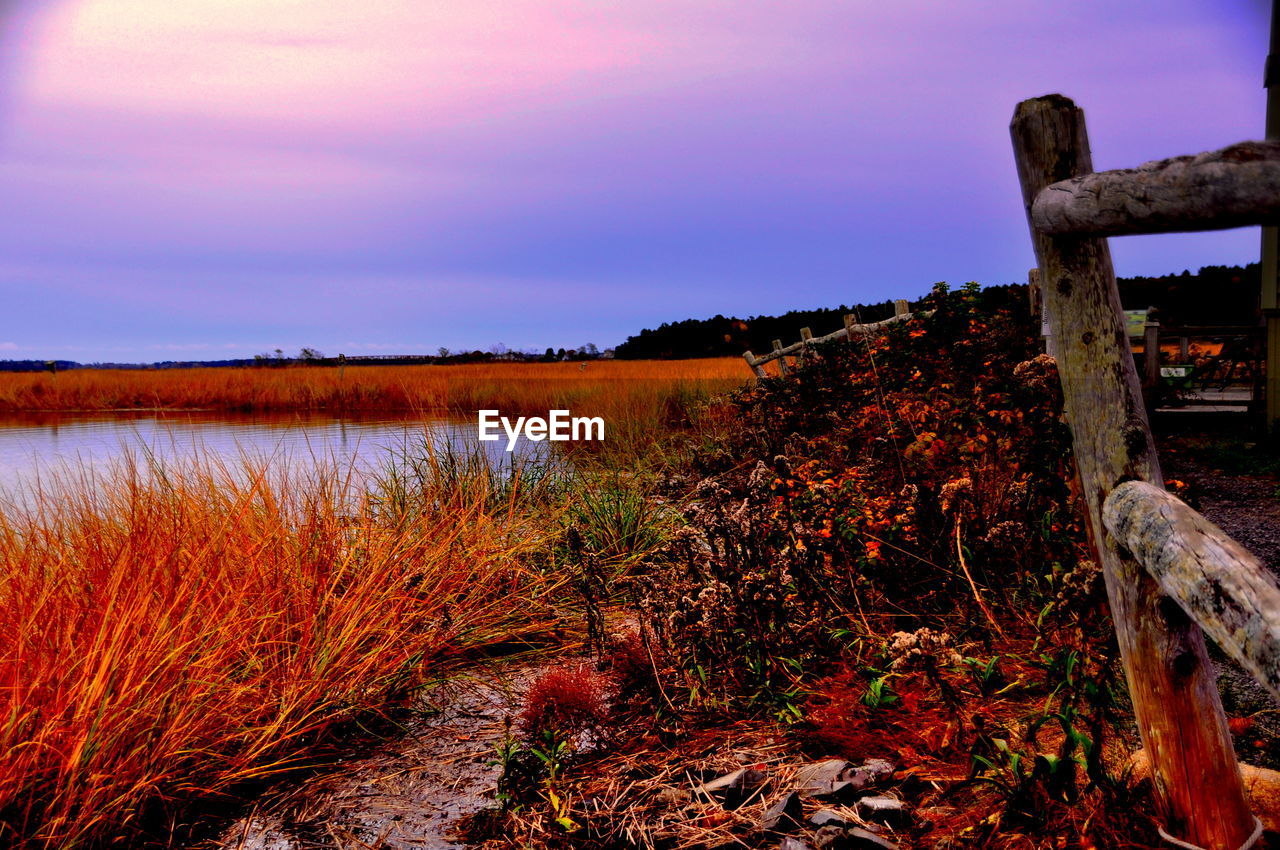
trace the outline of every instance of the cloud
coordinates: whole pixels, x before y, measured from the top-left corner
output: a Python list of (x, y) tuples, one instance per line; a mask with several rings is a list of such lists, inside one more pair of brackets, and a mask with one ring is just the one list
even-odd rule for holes
[(0, 350), (7, 351), (12, 351), (19, 350), (19, 346), (13, 342), (0, 342)]

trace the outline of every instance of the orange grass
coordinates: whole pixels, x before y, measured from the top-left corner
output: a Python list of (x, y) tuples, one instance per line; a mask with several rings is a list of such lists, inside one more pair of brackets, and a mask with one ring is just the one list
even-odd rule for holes
[(231, 470), (206, 460), (163, 471), (135, 462), (102, 481), (82, 480), (0, 515), (0, 845), (65, 848), (134, 841), (161, 821), (179, 825), (197, 801), (304, 763), (319, 741), (340, 722), (381, 708), (480, 645), (509, 640), (549, 620), (547, 597), (553, 579), (524, 570), (521, 559), (543, 536), (531, 514), (479, 484), (424, 495), (415, 510), (384, 516), (331, 466), (320, 465), (304, 476), (261, 465)]
[(81, 411), (139, 409), (199, 409), (249, 411), (296, 410), (371, 411), (375, 410), (472, 412), (482, 408), (494, 408), (517, 415), (567, 407), (576, 413), (600, 415), (660, 405), (675, 392), (720, 392), (743, 384), (751, 375), (737, 357), (670, 361), (591, 361), (584, 368), (578, 363), (498, 363), (443, 366), (375, 366), (345, 367), (225, 368), (170, 370), (107, 370), (79, 369), (61, 373), (0, 373), (0, 411)]

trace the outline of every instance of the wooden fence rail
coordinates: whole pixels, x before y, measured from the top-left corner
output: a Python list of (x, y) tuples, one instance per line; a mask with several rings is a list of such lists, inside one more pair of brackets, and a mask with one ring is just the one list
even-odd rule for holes
[(1221, 229), (1280, 221), (1280, 142), (1249, 141), (1212, 152), (1146, 163), (1137, 168), (1086, 174), (1052, 183), (1038, 193), (1030, 209), (1033, 226), (1046, 235), (1107, 236)]
[[(1094, 554), (1101, 565), (1138, 728), (1151, 761), (1153, 784), (1166, 835), (1181, 843), (1216, 850), (1236, 850), (1256, 843), (1259, 823), (1250, 810), (1198, 618), (1215, 629), (1230, 623), (1254, 623), (1246, 609), (1231, 613), (1221, 604), (1215, 617), (1190, 601), (1185, 609), (1172, 601), (1146, 567), (1174, 575), (1169, 548), (1188, 547), (1214, 562), (1204, 568), (1221, 579), (1240, 562), (1238, 549), (1218, 545), (1225, 536), (1213, 535), (1148, 492), (1162, 492), (1163, 480), (1148, 423), (1107, 242), (1101, 235), (1235, 226), (1269, 222), (1280, 212), (1280, 169), (1274, 145), (1250, 144), (1125, 172), (1094, 174), (1083, 112), (1061, 94), (1019, 103), (1010, 130), (1054, 350)], [(1239, 578), (1241, 603), (1249, 591), (1270, 605), (1262, 587)], [(1261, 649), (1256, 661), (1274, 668), (1277, 661)], [(1159, 529), (1178, 523), (1178, 535), (1158, 534)], [(1167, 511), (1171, 519), (1162, 526), (1154, 517)], [(1109, 502), (1113, 532), (1102, 514)], [(1262, 195), (1246, 184), (1258, 180)]]
[(1259, 560), (1180, 499), (1146, 482), (1130, 481), (1113, 489), (1103, 505), (1103, 521), (1108, 531), (1138, 560), (1166, 593), (1228, 654), (1280, 699), (1280, 587)]
[(821, 337), (814, 337), (810, 328), (801, 328), (801, 341), (784, 347), (781, 340), (772, 340), (773, 351), (758, 357), (748, 350), (743, 355), (744, 361), (757, 377), (769, 377), (763, 365), (778, 360), (780, 376), (786, 377), (790, 371), (786, 358), (790, 356), (799, 361), (816, 345), (867, 334), (880, 330), (894, 323), (912, 318), (908, 302), (899, 299), (895, 303), (895, 316), (878, 322), (859, 324), (853, 314), (845, 314), (843, 328)]

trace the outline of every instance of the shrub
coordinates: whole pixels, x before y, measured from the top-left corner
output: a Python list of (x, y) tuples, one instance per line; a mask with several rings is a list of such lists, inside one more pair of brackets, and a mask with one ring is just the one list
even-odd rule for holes
[[(1071, 494), (1070, 436), (1060, 417), (1061, 402), (1053, 361), (1039, 354), (1036, 330), (1020, 288), (964, 289), (955, 293), (939, 287), (924, 306), (933, 312), (864, 339), (823, 345), (788, 379), (764, 379), (735, 397), (741, 425), (719, 454), (704, 458), (683, 529), (672, 534), (641, 587), (640, 606), (693, 689), (718, 701), (790, 696), (805, 668), (822, 666), (859, 634), (880, 638), (929, 626), (989, 642), (1002, 628), (979, 595), (991, 597), (1005, 628), (1035, 629), (1037, 615), (1055, 609), (1060, 616), (1040, 623), (1075, 627), (1098, 607), (1095, 585), (1077, 582), (1090, 597), (1082, 600), (1066, 579), (1088, 555), (1078, 499)], [(1063, 594), (1073, 597), (1071, 606), (1057, 604)]]
[(549, 732), (560, 738), (572, 738), (585, 734), (600, 735), (609, 720), (609, 699), (612, 689), (612, 682), (588, 663), (573, 663), (544, 672), (530, 687), (520, 718), (520, 731), (526, 739), (536, 740)]

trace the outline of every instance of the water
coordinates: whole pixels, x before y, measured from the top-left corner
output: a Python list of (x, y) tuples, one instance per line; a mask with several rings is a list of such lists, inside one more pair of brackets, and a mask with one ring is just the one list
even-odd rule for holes
[[(429, 439), (437, 446), (447, 443), (466, 450), (480, 445), (495, 464), (509, 461), (504, 442), (478, 442), (475, 422), (435, 418), (381, 416), (339, 417), (308, 413), (270, 414), (235, 414), (200, 412), (141, 412), (126, 414), (29, 414), (0, 416), (0, 494), (10, 498), (69, 473), (104, 473), (130, 455), (142, 461), (151, 456), (163, 463), (199, 457), (224, 463), (234, 470), (243, 458), (293, 464), (330, 460), (361, 475), (377, 469), (386, 460)], [(524, 443), (515, 449), (522, 457), (547, 445)]]

